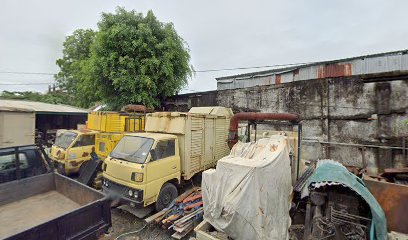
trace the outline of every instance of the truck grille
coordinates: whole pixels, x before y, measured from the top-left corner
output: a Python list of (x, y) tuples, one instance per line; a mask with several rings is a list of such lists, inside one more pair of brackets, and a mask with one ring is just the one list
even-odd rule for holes
[(132, 189), (132, 191), (136, 191), (138, 192), (138, 196), (137, 198), (131, 197), (128, 194), (129, 189), (131, 189), (131, 188), (115, 183), (107, 179), (103, 179), (103, 187), (111, 190), (122, 197), (124, 197), (129, 200), (134, 201), (134, 200), (138, 201), (142, 201), (143, 199), (143, 192), (142, 190)]
[(105, 183), (108, 185), (104, 184), (105, 187), (110, 189), (117, 193), (122, 195), (127, 196), (127, 193), (129, 189), (128, 187), (115, 183), (106, 179), (104, 179)]

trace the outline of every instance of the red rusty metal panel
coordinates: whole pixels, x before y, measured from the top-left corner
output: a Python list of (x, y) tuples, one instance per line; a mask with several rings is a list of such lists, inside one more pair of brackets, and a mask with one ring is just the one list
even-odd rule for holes
[(408, 220), (407, 216), (408, 212), (408, 186), (404, 185), (378, 181), (371, 178), (365, 177), (364, 181), (366, 185), (383, 209), (386, 216), (387, 221), (387, 225), (388, 231), (395, 231), (403, 233), (408, 234)]
[(293, 76), (292, 81), (296, 81), (296, 77), (299, 75), (299, 69), (294, 69), (293, 72)]
[(275, 77), (275, 84), (280, 84), (281, 82), (281, 75), (279, 74), (278, 73)]
[(352, 74), (352, 64), (348, 63), (344, 64), (330, 64), (322, 66), (319, 66), (317, 70), (317, 77), (320, 78), (338, 77), (351, 76)]

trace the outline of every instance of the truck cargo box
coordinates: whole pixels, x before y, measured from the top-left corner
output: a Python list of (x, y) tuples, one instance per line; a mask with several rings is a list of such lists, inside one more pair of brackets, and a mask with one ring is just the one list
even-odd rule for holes
[(96, 111), (94, 112), (89, 112), (88, 117), (87, 128), (90, 129), (103, 132), (136, 132), (143, 131), (145, 122), (144, 121), (144, 114), (137, 113), (115, 112), (101, 111), (103, 112)]
[(0, 184), (0, 239), (7, 239), (11, 240), (22, 239), (28, 240), (53, 239), (95, 239), (104, 232), (111, 226), (110, 206), (110, 202), (105, 195), (95, 190), (66, 177), (56, 173), (50, 173), (16, 181)]
[(181, 169), (184, 179), (190, 179), (194, 174), (215, 166), (216, 162), (223, 157), (229, 154), (229, 150), (227, 142), (230, 119), (233, 114), (231, 108), (219, 107), (193, 107), (188, 113), (178, 112), (160, 112), (147, 114), (145, 130), (148, 132), (167, 133), (176, 135), (178, 137), (180, 146)]

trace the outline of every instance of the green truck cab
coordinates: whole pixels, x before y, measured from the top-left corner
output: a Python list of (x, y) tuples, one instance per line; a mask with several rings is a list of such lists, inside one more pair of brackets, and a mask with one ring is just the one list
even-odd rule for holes
[(232, 109), (221, 107), (199, 107), (191, 109), (189, 113), (172, 112), (147, 113), (146, 120), (145, 133), (126, 133), (113, 150), (105, 160), (102, 166), (103, 174), (103, 191), (114, 196), (118, 196), (121, 201), (135, 207), (144, 207), (154, 204), (158, 211), (166, 207), (178, 194), (178, 187), (183, 181), (191, 179), (194, 175), (214, 166), (219, 159), (229, 154), (229, 149), (227, 144), (229, 121), (232, 116)]

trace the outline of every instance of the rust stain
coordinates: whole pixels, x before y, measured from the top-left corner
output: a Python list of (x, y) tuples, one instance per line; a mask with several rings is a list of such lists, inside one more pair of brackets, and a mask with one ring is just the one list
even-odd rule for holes
[(279, 74), (277, 74), (275, 78), (275, 84), (280, 84), (281, 82), (281, 75)]
[(345, 63), (347, 64), (330, 64), (322, 66), (319, 66), (317, 72), (317, 78), (319, 78), (338, 77), (351, 76), (352, 74), (352, 65), (349, 63)]
[(270, 144), (270, 149), (268, 149), (272, 152), (275, 152), (277, 150), (278, 146), (279, 145), (272, 144), (271, 146)]
[(299, 76), (299, 69), (295, 69), (294, 71), (293, 69), (293, 80), (295, 80), (295, 78), (298, 74)]
[(89, 154), (88, 152), (84, 152), (82, 155), (82, 157), (86, 157), (90, 155)]
[(387, 220), (387, 225), (388, 231), (395, 231), (403, 233), (408, 234), (408, 219), (405, 217), (408, 212), (408, 186), (404, 185), (397, 184), (377, 181), (366, 177), (364, 181), (366, 185), (383, 209)]

